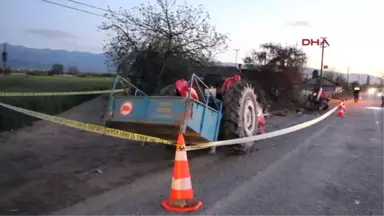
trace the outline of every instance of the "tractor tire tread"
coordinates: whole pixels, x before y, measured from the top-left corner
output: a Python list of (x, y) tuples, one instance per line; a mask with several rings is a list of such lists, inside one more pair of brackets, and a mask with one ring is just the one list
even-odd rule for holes
[[(257, 97), (255, 93), (253, 87), (246, 83), (240, 82), (234, 84), (224, 93), (223, 102), (223, 107), (222, 130), (221, 136), (225, 139), (234, 139), (239, 138), (246, 137), (245, 133), (243, 129), (243, 123), (242, 114), (244, 107), (245, 97), (251, 97), (251, 99), (254, 103), (255, 109), (257, 108)], [(243, 153), (251, 150), (250, 144), (242, 144)], [(254, 136), (257, 132), (257, 127), (255, 125)], [(238, 152), (239, 147), (236, 147), (236, 151)]]

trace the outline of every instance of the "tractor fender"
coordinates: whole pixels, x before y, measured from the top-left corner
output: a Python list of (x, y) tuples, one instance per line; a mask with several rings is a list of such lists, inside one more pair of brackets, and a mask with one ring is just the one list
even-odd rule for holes
[(241, 77), (238, 75), (234, 75), (236, 76), (232, 77), (225, 79), (225, 80), (221, 88), (221, 92), (225, 92), (230, 86), (233, 86), (231, 85), (240, 81), (241, 81)]

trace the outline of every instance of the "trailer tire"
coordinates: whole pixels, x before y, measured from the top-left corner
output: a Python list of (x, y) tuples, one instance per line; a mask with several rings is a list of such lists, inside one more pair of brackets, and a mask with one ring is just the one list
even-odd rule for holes
[[(257, 103), (257, 99), (256, 95), (252, 86), (246, 83), (239, 82), (235, 83), (227, 89), (223, 96), (223, 118), (221, 123), (222, 129), (222, 136), (225, 140), (229, 139), (233, 139), (247, 137), (251, 136), (256, 135), (258, 130), (257, 123), (257, 112), (259, 104)], [(253, 149), (254, 142), (250, 142), (237, 145), (234, 148), (235, 152), (240, 153), (250, 153)]]

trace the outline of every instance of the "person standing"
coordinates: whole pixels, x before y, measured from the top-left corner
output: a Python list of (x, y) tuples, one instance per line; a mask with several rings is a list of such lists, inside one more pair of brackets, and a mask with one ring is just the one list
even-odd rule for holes
[(384, 86), (382, 86), (381, 89), (380, 93), (381, 91), (381, 98), (382, 104), (381, 102), (381, 107), (384, 107)]
[(353, 94), (355, 103), (357, 103), (359, 98), (360, 88), (359, 86), (355, 86), (353, 90)]

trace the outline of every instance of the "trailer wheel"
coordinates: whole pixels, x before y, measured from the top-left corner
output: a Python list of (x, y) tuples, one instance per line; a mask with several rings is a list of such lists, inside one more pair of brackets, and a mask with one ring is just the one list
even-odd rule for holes
[[(231, 139), (247, 137), (252, 136), (257, 134), (257, 111), (258, 107), (257, 98), (253, 88), (248, 84), (239, 82), (234, 84), (223, 94), (223, 117), (221, 127), (222, 125), (222, 134), (224, 139)], [(234, 148), (235, 152), (242, 153), (249, 153), (253, 148), (254, 142), (250, 142), (248, 143), (244, 143), (240, 145), (236, 145)]]

